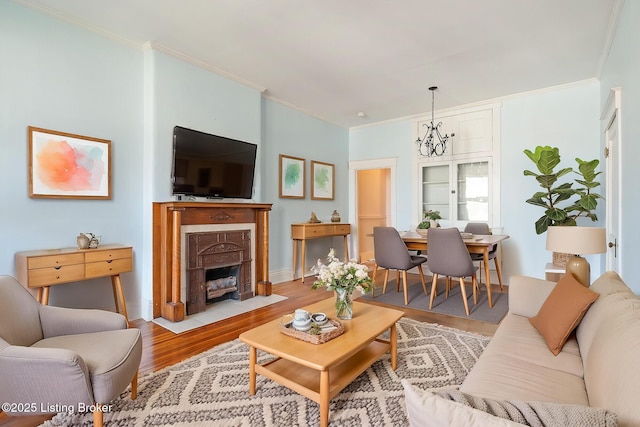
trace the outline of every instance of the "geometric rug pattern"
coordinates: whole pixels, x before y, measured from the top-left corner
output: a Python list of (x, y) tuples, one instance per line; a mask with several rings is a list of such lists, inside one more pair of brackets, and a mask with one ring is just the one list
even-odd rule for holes
[[(267, 426), (319, 426), (319, 405), (312, 401), (258, 374), (256, 395), (249, 396), (249, 373), (248, 346), (237, 339), (213, 348), (191, 358), (140, 378), (137, 399), (131, 401), (129, 389), (112, 402), (112, 411), (104, 414), (105, 427), (119, 426)], [(402, 318), (398, 323), (398, 360), (396, 372), (392, 370), (389, 355), (385, 355), (330, 401), (329, 426), (408, 426), (404, 403), (404, 392), (400, 381), (404, 378), (421, 388), (429, 390), (460, 385), (490, 340), (483, 336), (442, 326)], [(92, 426), (92, 413), (72, 414), (63, 413), (46, 422), (42, 426)], [(263, 362), (273, 357), (258, 350), (258, 361)]]

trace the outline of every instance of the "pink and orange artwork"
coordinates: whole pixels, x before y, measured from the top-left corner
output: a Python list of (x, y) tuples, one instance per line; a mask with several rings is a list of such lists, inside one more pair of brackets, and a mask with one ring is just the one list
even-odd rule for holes
[(29, 127), (30, 155), (30, 197), (110, 199), (110, 141), (38, 128)]

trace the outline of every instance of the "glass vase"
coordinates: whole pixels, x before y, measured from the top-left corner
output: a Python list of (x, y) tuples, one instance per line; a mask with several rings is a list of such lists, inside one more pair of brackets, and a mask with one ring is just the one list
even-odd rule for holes
[(336, 300), (335, 305), (337, 318), (343, 320), (350, 320), (352, 317), (353, 307), (353, 303), (351, 294), (345, 290), (340, 289), (336, 289)]

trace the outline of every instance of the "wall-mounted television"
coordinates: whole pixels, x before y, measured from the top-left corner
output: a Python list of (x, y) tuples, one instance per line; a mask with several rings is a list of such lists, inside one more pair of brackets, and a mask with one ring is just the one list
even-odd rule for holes
[(257, 146), (258, 145), (189, 129), (179, 126), (175, 126), (173, 132), (173, 152), (172, 191), (174, 196), (180, 195), (213, 198), (233, 198), (252, 199)]

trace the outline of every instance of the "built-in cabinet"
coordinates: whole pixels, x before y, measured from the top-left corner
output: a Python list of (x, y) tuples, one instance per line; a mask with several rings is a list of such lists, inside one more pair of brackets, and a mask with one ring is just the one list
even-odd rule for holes
[[(421, 222), (424, 211), (438, 210), (443, 218), (441, 222), (447, 226), (456, 226), (463, 229), (467, 222), (488, 222), (492, 227), (499, 225), (499, 171), (496, 167), (499, 163), (499, 106), (494, 105), (438, 117), (435, 122), (442, 122), (441, 130), (450, 136), (444, 156), (422, 157), (416, 154), (417, 183), (416, 210), (415, 223)], [(416, 135), (424, 131), (425, 120), (417, 120), (416, 125)]]

